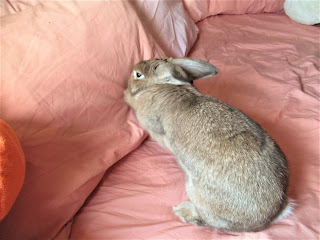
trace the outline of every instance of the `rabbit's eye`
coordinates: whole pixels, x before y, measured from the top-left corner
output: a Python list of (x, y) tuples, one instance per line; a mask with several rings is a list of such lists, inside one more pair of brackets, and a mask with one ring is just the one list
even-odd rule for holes
[(134, 74), (136, 79), (141, 79), (145, 76), (140, 73), (135, 71)]

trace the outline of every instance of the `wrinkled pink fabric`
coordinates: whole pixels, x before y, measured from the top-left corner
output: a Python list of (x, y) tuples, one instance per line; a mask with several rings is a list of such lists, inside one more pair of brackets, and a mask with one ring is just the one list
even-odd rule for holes
[(290, 169), (290, 180), (288, 196), (296, 200), (297, 205), (292, 215), (280, 222), (273, 224), (266, 230), (255, 233), (226, 234), (206, 227), (199, 227), (184, 223), (173, 213), (172, 208), (187, 199), (184, 187), (184, 175), (170, 152), (161, 147), (149, 138), (137, 149), (109, 169), (99, 185), (76, 216), (72, 226), (71, 239), (209, 239), (318, 239), (320, 233), (319, 204), (319, 101), (319, 28), (297, 24), (284, 15), (272, 14), (261, 14), (257, 15), (224, 15), (207, 18), (198, 24), (200, 35), (189, 56), (209, 61), (221, 70), (216, 76), (195, 81), (195, 86), (203, 93), (212, 95), (242, 110), (263, 126), (276, 141), (287, 156)]
[(39, 0), (13, 0), (15, 1), (9, 0), (3, 0), (1, 1), (0, 2), (0, 15), (1, 17), (6, 15), (13, 14), (17, 13), (35, 5), (36, 5)]
[(272, 13), (278, 13), (283, 12), (284, 4), (284, 0), (183, 0), (184, 4), (186, 10), (195, 22), (205, 19), (207, 17), (216, 15), (221, 14), (249, 14)]
[[(184, 12), (182, 2), (142, 1), (137, 2), (123, 1), (42, 1), (38, 3), (34, 2), (13, 14), (4, 14), (1, 20), (1, 55), (0, 116), (14, 128), (21, 142), (27, 162), (25, 183), (20, 194), (11, 211), (0, 224), (0, 239), (51, 239), (57, 235), (61, 239), (69, 234), (71, 228), (70, 221), (101, 179), (106, 170), (114, 163), (139, 146), (146, 134), (139, 126), (133, 114), (123, 100), (123, 93), (133, 66), (139, 60), (165, 56), (180, 57), (185, 55), (196, 39), (197, 29), (193, 22)], [(165, 42), (166, 37), (171, 41)]]

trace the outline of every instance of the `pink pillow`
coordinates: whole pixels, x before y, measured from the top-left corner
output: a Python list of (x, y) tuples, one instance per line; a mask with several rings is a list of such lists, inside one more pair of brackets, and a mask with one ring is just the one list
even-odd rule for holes
[(250, 13), (254, 14), (263, 13), (278, 13), (283, 11), (284, 0), (183, 0), (184, 4), (186, 10), (194, 21), (197, 22), (203, 19), (212, 15), (225, 14), (243, 14)]
[(130, 73), (134, 64), (143, 59), (168, 56), (176, 57), (185, 55), (196, 39), (197, 29), (192, 21), (185, 13), (181, 2), (169, 2), (159, 1), (133, 3), (129, 1), (78, 1), (48, 1), (37, 4), (15, 14), (3, 16), (1, 20), (1, 82), (0, 109), (1, 117), (11, 125), (19, 137), (26, 159), (26, 178), (21, 192), (9, 213), (0, 224), (0, 239), (53, 239), (60, 231), (66, 235), (70, 229), (62, 229), (73, 217), (96, 186), (107, 169), (114, 163), (136, 148), (146, 136), (145, 132), (139, 127), (132, 112), (123, 101), (123, 93)]

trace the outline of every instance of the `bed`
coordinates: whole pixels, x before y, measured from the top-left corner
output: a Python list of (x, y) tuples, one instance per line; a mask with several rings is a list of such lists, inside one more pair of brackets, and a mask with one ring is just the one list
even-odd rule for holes
[[(18, 137), (25, 155), (26, 163), (26, 174), (21, 191), (8, 214), (0, 223), (0, 240), (19, 239), (208, 239), (318, 239), (320, 231), (319, 202), (319, 81), (319, 37), (320, 31), (318, 27), (299, 24), (288, 17), (283, 11), (283, 1), (271, 0), (151, 1), (21, 1), (1, 1), (1, 58), (0, 117), (10, 125)], [(164, 56), (173, 57), (187, 57), (205, 60), (220, 68), (217, 75), (206, 79), (196, 80), (194, 84), (202, 93), (214, 96), (243, 111), (265, 128), (287, 156), (290, 172), (288, 196), (296, 200), (294, 214), (263, 231), (254, 233), (223, 233), (207, 227), (194, 226), (183, 222), (173, 213), (172, 207), (187, 199), (184, 187), (184, 174), (169, 151), (161, 147), (149, 137), (136, 120), (134, 113), (124, 102), (123, 93), (133, 65), (141, 60)]]

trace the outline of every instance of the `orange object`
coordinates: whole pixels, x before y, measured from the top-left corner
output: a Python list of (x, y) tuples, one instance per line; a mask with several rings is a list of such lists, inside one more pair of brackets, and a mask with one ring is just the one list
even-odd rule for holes
[(0, 121), (0, 220), (2, 220), (7, 214), (11, 208), (19, 193), (22, 187), (25, 175), (25, 159), (24, 154), (18, 139), (12, 128), (8, 124), (1, 120)]

